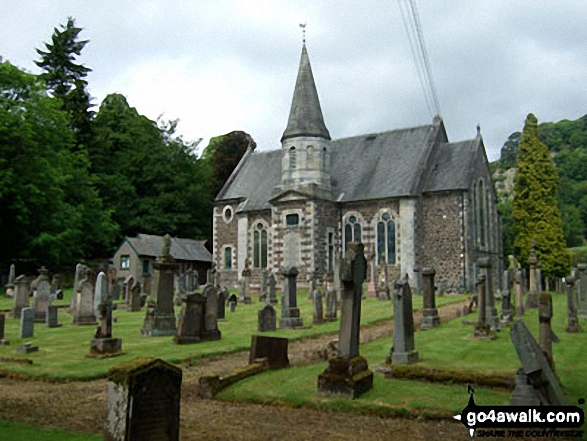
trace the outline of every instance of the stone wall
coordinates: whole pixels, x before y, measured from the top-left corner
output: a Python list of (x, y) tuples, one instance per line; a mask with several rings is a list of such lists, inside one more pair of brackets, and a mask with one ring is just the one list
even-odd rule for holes
[[(213, 256), (214, 262), (218, 271), (218, 275), (221, 286), (237, 286), (238, 280), (237, 262), (238, 244), (238, 220), (236, 214), (237, 203), (215, 206), (213, 209)], [(227, 271), (225, 267), (224, 255), (226, 246), (232, 248), (232, 259), (231, 263), (232, 269)], [(227, 208), (231, 210), (232, 215), (227, 219), (226, 212)]]

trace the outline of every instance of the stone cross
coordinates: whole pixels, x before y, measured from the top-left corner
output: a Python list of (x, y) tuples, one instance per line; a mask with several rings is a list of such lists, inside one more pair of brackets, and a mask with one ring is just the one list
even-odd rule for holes
[(272, 305), (268, 303), (263, 308), (258, 311), (258, 332), (276, 331), (276, 312)]
[(491, 260), (488, 258), (479, 258), (478, 263), (481, 273), (481, 274), (485, 276), (485, 294), (484, 292), (485, 299), (486, 319), (490, 327), (491, 331), (499, 331), (499, 318), (496, 310), (492, 282)]
[(574, 287), (576, 280), (574, 276), (568, 276), (565, 280), (567, 287), (567, 300), (568, 322), (567, 332), (572, 333), (580, 332), (581, 330), (578, 321), (576, 304), (575, 303), (575, 296)]
[(90, 344), (90, 352), (86, 357), (109, 357), (122, 355), (122, 339), (112, 337), (112, 324), (113, 320), (112, 316), (112, 312), (115, 307), (112, 302), (112, 298), (106, 295), (100, 304), (98, 310), (98, 315), (100, 323)]
[(279, 323), (279, 328), (290, 328), (303, 326), (303, 321), (300, 316), (300, 312), (297, 306), (297, 279), (298, 271), (294, 266), (281, 272), (281, 275), (285, 278), (284, 287), (284, 291), (282, 295), (282, 316)]
[(413, 308), (411, 290), (407, 278), (405, 278), (394, 284), (393, 299), (394, 321), (393, 346), (390, 352), (392, 364), (398, 364), (402, 365), (415, 363), (419, 360), (419, 355), (415, 348), (414, 331)]
[(422, 271), (423, 287), (422, 291), (423, 295), (423, 314), (421, 327), (423, 330), (428, 329), (432, 329), (440, 324), (440, 320), (437, 309), (435, 305), (435, 287), (434, 283), (435, 271), (433, 267), (425, 267)]
[(323, 306), (322, 297), (322, 293), (316, 288), (313, 292), (313, 324), (320, 324), (324, 322)]
[(530, 270), (529, 279), (529, 289), (526, 304), (526, 308), (530, 309), (539, 307), (538, 300), (539, 293), (537, 275), (537, 270), (538, 260), (535, 245), (535, 241), (533, 238), (531, 244), (531, 249), (529, 255), (528, 262)]
[(37, 288), (34, 297), (35, 321), (41, 323), (45, 323), (48, 306), (51, 304), (50, 298), (51, 290), (50, 280), (48, 274), (48, 270), (43, 266), (39, 271), (40, 275), (37, 279)]
[(552, 334), (551, 321), (553, 313), (551, 294), (545, 292), (540, 294), (539, 314), (540, 332), (540, 346), (554, 371), (554, 364), (552, 352)]
[(27, 279), (24, 275), (19, 275), (15, 280), (15, 292), (13, 298), (13, 303), (10, 314), (11, 318), (20, 318), (22, 309), (29, 307), (29, 283)]
[(578, 309), (577, 313), (580, 318), (587, 318), (587, 264), (582, 263), (577, 265), (578, 280), (577, 284), (578, 298)]

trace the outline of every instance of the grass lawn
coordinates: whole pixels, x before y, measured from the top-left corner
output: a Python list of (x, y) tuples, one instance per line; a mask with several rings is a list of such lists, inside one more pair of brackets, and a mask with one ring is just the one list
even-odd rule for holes
[(104, 438), (97, 435), (76, 433), (59, 429), (48, 429), (7, 422), (0, 419), (0, 427), (1, 439), (16, 441), (28, 441), (32, 440), (39, 441), (98, 441)]
[[(298, 367), (265, 373), (242, 381), (221, 392), (217, 397), (227, 400), (242, 400), (263, 403), (285, 403), (291, 406), (306, 406), (363, 411), (385, 414), (400, 414), (423, 410), (428, 416), (437, 412), (444, 415), (462, 410), (468, 398), (466, 385), (437, 384), (398, 379), (388, 380), (376, 373), (372, 390), (355, 400), (350, 400), (316, 396), (318, 375), (325, 369), (326, 363), (315, 365)], [(454, 320), (432, 330), (416, 332), (415, 339), (422, 366), (459, 372), (478, 372), (503, 374), (514, 376), (520, 363), (510, 338), (509, 328), (501, 331), (495, 341), (471, 339), (473, 325), (462, 325), (462, 320)], [(587, 353), (584, 349), (587, 344), (587, 332), (575, 334), (566, 333), (566, 296), (559, 294), (553, 294), (554, 317), (552, 323), (553, 329), (560, 339), (560, 343), (554, 343), (553, 348), (556, 370), (571, 404), (576, 404), (579, 397), (585, 397), (587, 390)], [(392, 337), (379, 339), (361, 347), (361, 353), (371, 365), (381, 363), (388, 357), (392, 342)], [(476, 402), (480, 405), (508, 405), (511, 392), (476, 387)], [(538, 309), (527, 311), (523, 319), (533, 334), (538, 335)], [(587, 331), (587, 319), (580, 319), (581, 326)], [(467, 320), (476, 320), (476, 313), (466, 317)]]
[[(254, 298), (252, 305), (239, 304), (234, 314), (227, 311), (227, 321), (218, 323), (222, 334), (222, 340), (188, 345), (177, 345), (172, 343), (172, 337), (141, 337), (140, 332), (146, 311), (132, 313), (122, 309), (114, 311), (114, 317), (118, 320), (113, 325), (113, 337), (122, 338), (122, 347), (125, 354), (117, 357), (102, 359), (87, 359), (83, 357), (89, 352), (90, 341), (95, 331), (95, 326), (73, 326), (71, 315), (64, 309), (60, 309), (59, 316), (62, 327), (48, 329), (42, 324), (35, 324), (35, 334), (33, 338), (23, 339), (19, 338), (19, 320), (6, 317), (5, 338), (10, 341), (10, 346), (0, 346), (0, 357), (13, 358), (27, 358), (33, 360), (33, 364), (20, 364), (12, 362), (0, 362), (0, 373), (9, 373), (60, 380), (88, 380), (105, 377), (109, 367), (137, 356), (152, 356), (174, 362), (248, 349), (250, 345), (251, 335), (257, 332), (257, 312), (262, 304)], [(367, 324), (387, 319), (392, 315), (391, 303), (369, 298), (363, 301), (362, 312), (362, 323)], [(308, 329), (282, 330), (266, 333), (270, 335), (298, 339), (326, 333), (338, 333), (339, 321), (309, 327)], [(306, 290), (300, 290), (298, 294), (298, 303), (304, 323), (309, 326), (312, 322), (312, 306)], [(39, 347), (39, 352), (24, 355), (15, 354), (15, 348), (26, 342), (30, 341)], [(448, 295), (437, 299), (438, 305), (462, 300), (467, 297), (460, 295)], [(417, 295), (414, 300), (414, 309), (422, 308), (422, 298)], [(67, 295), (61, 302), (68, 304)]]

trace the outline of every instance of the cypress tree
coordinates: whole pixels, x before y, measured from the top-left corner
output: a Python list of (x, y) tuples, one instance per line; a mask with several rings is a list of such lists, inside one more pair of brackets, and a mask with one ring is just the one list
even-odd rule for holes
[(543, 275), (550, 277), (563, 277), (569, 273), (571, 264), (570, 254), (567, 250), (563, 233), (562, 221), (556, 197), (557, 191), (557, 173), (548, 148), (538, 137), (537, 117), (530, 113), (526, 119), (516, 163), (517, 168), (514, 188), (513, 205), (512, 209), (515, 236), (514, 245), (514, 252), (521, 263), (526, 266), (532, 239), (536, 241), (536, 248)]

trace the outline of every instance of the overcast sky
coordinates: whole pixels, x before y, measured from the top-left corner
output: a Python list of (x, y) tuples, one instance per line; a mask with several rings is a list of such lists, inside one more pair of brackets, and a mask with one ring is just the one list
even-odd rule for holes
[[(425, 104), (397, 0), (253, 0), (249, 1), (209, 0), (187, 1), (163, 0), (117, 1), (107, 0), (0, 0), (0, 57), (35, 74), (40, 72), (32, 61), (40, 59), (35, 50), (50, 40), (53, 30), (72, 16), (83, 30), (80, 37), (89, 40), (79, 61), (93, 70), (88, 77), (89, 90), (97, 106), (108, 93), (122, 93), (139, 112), (151, 118), (180, 119), (178, 130), (186, 140), (205, 139), (239, 129), (251, 134), (261, 150), (276, 149), (287, 121), (302, 46), (300, 23), (307, 23), (307, 46), (325, 120), (333, 139), (430, 123), (433, 119)], [(451, 141), (473, 138), (479, 123), (489, 157), (493, 161), (510, 133), (521, 130), (526, 115), (533, 111), (541, 122), (576, 119), (587, 113), (587, 0), (441, 0), (419, 0), (419, 13), (443, 119)]]

